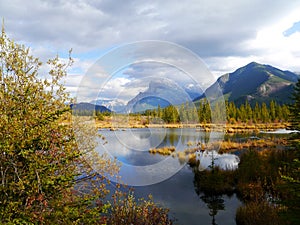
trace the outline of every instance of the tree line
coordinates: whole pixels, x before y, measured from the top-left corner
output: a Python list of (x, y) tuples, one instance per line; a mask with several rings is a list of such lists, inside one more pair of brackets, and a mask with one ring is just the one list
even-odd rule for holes
[[(232, 124), (241, 122), (244, 123), (258, 123), (281, 122), (287, 122), (289, 119), (290, 111), (290, 107), (284, 104), (282, 105), (273, 100), (269, 104), (256, 102), (252, 107), (248, 101), (243, 104), (237, 105), (233, 102), (225, 101), (225, 104), (217, 102), (210, 104), (207, 99), (203, 99), (196, 103), (190, 102), (184, 103), (179, 106), (170, 105), (164, 108), (163, 108), (158, 105), (157, 109), (146, 110), (141, 113), (132, 113), (131, 116), (137, 116), (139, 119), (141, 115), (146, 116), (148, 124), (151, 118), (151, 123), (161, 123), (162, 121), (165, 123), (211, 123), (223, 122), (225, 121)], [(83, 109), (73, 109), (73, 115), (80, 116), (92, 116), (97, 119), (103, 121), (107, 116), (111, 116), (113, 112)]]
[(171, 105), (164, 108), (158, 107), (157, 109), (151, 110), (147, 110), (141, 114), (153, 120), (154, 122), (156, 117), (158, 118), (166, 123), (201, 123), (222, 122), (235, 123), (239, 122), (248, 123), (257, 123), (280, 122), (284, 122), (288, 121), (290, 113), (289, 107), (286, 105), (281, 105), (272, 100), (268, 106), (265, 102), (261, 103), (256, 102), (252, 107), (248, 101), (238, 106), (233, 102), (225, 101), (225, 104), (218, 102), (211, 104), (205, 98), (196, 103), (186, 103), (179, 106), (175, 106)]

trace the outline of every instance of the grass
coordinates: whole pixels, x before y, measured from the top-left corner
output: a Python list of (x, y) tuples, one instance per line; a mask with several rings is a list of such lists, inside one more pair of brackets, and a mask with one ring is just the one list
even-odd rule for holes
[(286, 128), (289, 126), (289, 123), (243, 123), (239, 122), (222, 124), (214, 124), (208, 123), (204, 124), (200, 123), (193, 123), (189, 124), (183, 123), (174, 123), (170, 124), (166, 123), (158, 124), (149, 124), (145, 122), (147, 118), (143, 116), (139, 117), (135, 117), (124, 115), (115, 115), (113, 116), (105, 116), (104, 120), (95, 120), (96, 127), (99, 128), (109, 129), (112, 128), (116, 129), (117, 128), (195, 128), (197, 132), (198, 130), (208, 132), (214, 131), (225, 132), (229, 134), (234, 133), (246, 133), (264, 131), (269, 131)]
[(177, 149), (173, 146), (165, 146), (167, 147), (158, 148), (154, 148), (149, 150), (149, 153), (154, 154), (166, 155), (170, 155)]
[(187, 148), (183, 151), (176, 151), (176, 148), (173, 146), (167, 146), (160, 148), (149, 149), (149, 153), (153, 154), (157, 154), (165, 156), (171, 156), (178, 159), (181, 164), (188, 163), (192, 166), (196, 166), (199, 162), (196, 156), (197, 152), (201, 151), (210, 150), (217, 150), (220, 154), (233, 152), (244, 149), (251, 149), (256, 148), (254, 149), (260, 150), (258, 154), (263, 157), (267, 157), (270, 149), (280, 149), (287, 145), (287, 140), (283, 138), (279, 138), (277, 139), (261, 139), (257, 140), (255, 139), (250, 139), (245, 142), (234, 142), (229, 140), (227, 141), (221, 141), (213, 142), (206, 144), (198, 142), (199, 143), (193, 142), (187, 142)]
[(283, 224), (283, 223), (278, 216), (278, 209), (272, 205), (265, 201), (261, 201), (257, 202), (250, 202), (238, 208), (236, 214), (236, 224), (239, 225), (254, 225), (252, 224), (259, 225), (279, 225)]
[(245, 142), (234, 142), (229, 140), (227, 141), (218, 141), (205, 144), (203, 143), (188, 142), (187, 144), (188, 148), (181, 152), (176, 152), (176, 148), (173, 146), (168, 146), (160, 148), (152, 149), (149, 150), (149, 153), (154, 154), (166, 155), (170, 155), (179, 157), (183, 158), (183, 154), (186, 156), (196, 153), (197, 151), (214, 150), (219, 150), (219, 153), (228, 153), (233, 151), (245, 149), (255, 148), (262, 149), (260, 154), (264, 154), (264, 149), (269, 148), (267, 149), (274, 148), (279, 148), (287, 145), (287, 140), (283, 138), (279, 138), (277, 139), (264, 139), (254, 140), (250, 139)]

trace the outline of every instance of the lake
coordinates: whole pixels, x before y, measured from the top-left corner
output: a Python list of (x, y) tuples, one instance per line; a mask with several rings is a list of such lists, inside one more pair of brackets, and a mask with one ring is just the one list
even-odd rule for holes
[[(211, 163), (212, 154), (199, 153), (200, 166), (196, 168), (192, 168), (188, 165), (179, 161), (176, 157), (169, 156), (153, 155), (147, 151), (151, 148), (158, 148), (166, 146), (175, 146), (177, 151), (182, 151), (194, 145), (199, 142), (204, 143), (211, 141), (223, 139), (223, 133), (206, 133), (192, 128), (178, 129), (129, 129), (112, 131), (106, 130), (99, 130), (100, 134), (106, 137), (107, 144), (100, 144), (97, 149), (101, 153), (109, 154), (113, 158), (117, 158), (122, 164), (120, 174), (124, 183), (134, 187), (136, 197), (146, 197), (151, 193), (155, 201), (170, 209), (170, 216), (176, 218), (176, 224), (217, 224), (228, 225), (235, 224), (235, 217), (236, 209), (242, 204), (235, 194), (230, 195), (206, 196), (197, 190), (195, 183), (195, 170), (200, 170), (208, 168)], [(215, 162), (224, 168), (235, 168), (238, 164), (238, 152), (234, 155), (219, 155), (216, 151), (214, 154)], [(245, 135), (237, 134), (231, 137), (225, 136), (224, 138), (229, 138), (242, 141), (251, 136), (251, 134)], [(258, 134), (261, 136), (276, 135), (274, 134)]]

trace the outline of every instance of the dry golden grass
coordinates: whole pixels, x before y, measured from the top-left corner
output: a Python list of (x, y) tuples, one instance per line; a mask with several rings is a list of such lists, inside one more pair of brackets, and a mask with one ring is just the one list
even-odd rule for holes
[(195, 160), (197, 151), (214, 150), (218, 150), (220, 154), (244, 149), (257, 148), (261, 149), (262, 154), (264, 153), (265, 149), (269, 150), (273, 148), (277, 148), (281, 146), (287, 146), (287, 140), (282, 138), (276, 139), (250, 139), (244, 142), (222, 141), (213, 142), (205, 144), (201, 143), (188, 142), (188, 148), (183, 151), (177, 152), (175, 146), (168, 146), (160, 148), (154, 149), (149, 149), (149, 153), (153, 154), (168, 155), (172, 155), (172, 157), (177, 157), (181, 161), (185, 161), (187, 162)]
[[(221, 132), (225, 132), (229, 134), (238, 133), (251, 133), (255, 132), (257, 133), (261, 131), (272, 131), (278, 129), (283, 129), (288, 127), (290, 123), (250, 123), (252, 124), (246, 123), (238, 123), (214, 124), (208, 123), (204, 124), (198, 123), (189, 124), (179, 123), (169, 124), (165, 123), (159, 124), (147, 124), (145, 118), (143, 117), (140, 118), (135, 116), (121, 115), (116, 115), (112, 116), (105, 116), (103, 121), (95, 119), (95, 123), (97, 128), (102, 128), (106, 129), (115, 128), (193, 128), (197, 131), (202, 131), (209, 132), (214, 131)], [(67, 121), (63, 121), (64, 124)]]
[(243, 149), (256, 148), (261, 148), (259, 149), (268, 148), (274, 148), (287, 145), (287, 143), (286, 139), (282, 138), (277, 138), (279, 139), (253, 139), (255, 140), (250, 139), (245, 142), (239, 142), (227, 141), (213, 142), (208, 145), (207, 145), (206, 149), (211, 150), (215, 149), (219, 149), (220, 154), (221, 153), (225, 153)]
[(173, 146), (165, 146), (167, 147), (157, 148), (151, 149), (150, 148), (149, 153), (154, 154), (167, 155), (171, 155), (174, 151), (175, 153), (176, 148)]

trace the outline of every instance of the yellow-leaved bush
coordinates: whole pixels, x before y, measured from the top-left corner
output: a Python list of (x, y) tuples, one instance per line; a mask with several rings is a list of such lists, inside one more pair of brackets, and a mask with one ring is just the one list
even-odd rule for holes
[[(0, 224), (112, 224), (127, 215), (120, 213), (115, 204), (119, 204), (125, 207), (130, 196), (120, 191), (116, 187), (115, 193), (122, 202), (109, 201), (108, 195), (110, 191), (107, 186), (110, 182), (105, 179), (105, 174), (117, 175), (119, 167), (115, 162), (104, 156), (99, 156), (93, 151), (97, 143), (97, 130), (87, 126), (86, 123), (80, 123), (80, 118), (74, 118), (73, 124), (69, 104), (73, 102), (61, 81), (67, 74), (67, 69), (72, 63), (72, 57), (64, 64), (58, 56), (48, 62), (49, 74), (39, 74), (42, 64), (39, 59), (30, 55), (30, 49), (13, 41), (7, 37), (3, 27), (0, 39)], [(157, 206), (150, 201), (135, 203), (135, 209), (148, 210), (149, 206), (154, 210)], [(161, 212), (162, 222), (158, 224), (171, 224), (171, 220), (166, 217), (167, 211), (160, 208), (160, 212), (156, 215), (155, 221), (159, 221)], [(91, 168), (89, 157), (93, 159), (97, 172)], [(149, 224), (154, 224), (149, 217)]]

